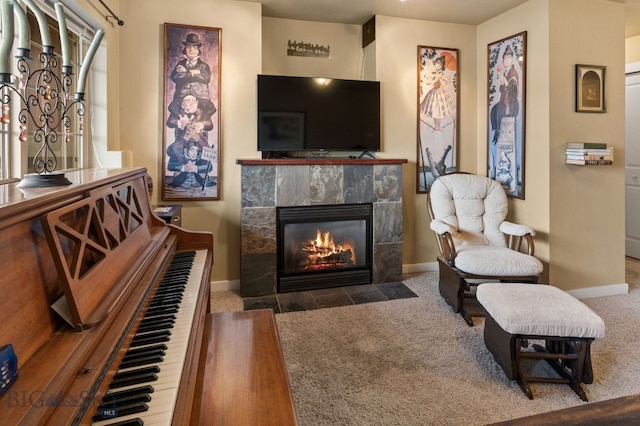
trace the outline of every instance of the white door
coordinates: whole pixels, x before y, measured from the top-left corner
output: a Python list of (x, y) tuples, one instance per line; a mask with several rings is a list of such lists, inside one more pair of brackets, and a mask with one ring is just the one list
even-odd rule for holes
[(626, 209), (626, 226), (625, 249), (626, 256), (640, 259), (640, 63), (626, 65), (626, 88), (625, 163), (625, 187)]

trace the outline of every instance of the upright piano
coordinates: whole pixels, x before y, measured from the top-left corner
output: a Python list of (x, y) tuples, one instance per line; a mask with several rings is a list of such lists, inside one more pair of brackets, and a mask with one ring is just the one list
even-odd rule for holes
[(6, 425), (73, 424), (189, 424), (195, 396), (205, 317), (209, 309), (209, 274), (213, 259), (213, 236), (206, 232), (190, 232), (166, 223), (152, 213), (149, 194), (150, 180), (144, 168), (82, 170), (65, 174), (72, 184), (62, 187), (20, 189), (15, 182), (0, 184), (0, 346), (11, 345), (18, 359), (18, 378), (0, 398), (0, 419)]

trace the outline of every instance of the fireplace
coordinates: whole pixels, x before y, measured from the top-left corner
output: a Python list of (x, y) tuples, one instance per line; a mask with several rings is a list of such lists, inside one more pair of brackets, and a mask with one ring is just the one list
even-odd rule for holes
[(297, 291), (372, 283), (372, 256), (373, 246), (372, 215), (373, 209), (372, 204), (345, 204), (343, 205), (330, 205), (283, 207), (277, 208), (277, 278), (278, 292)]
[[(402, 164), (408, 160), (382, 159), (355, 159), (329, 158), (303, 159), (240, 160), (242, 194), (240, 223), (241, 239), (240, 278), (240, 293), (243, 298), (264, 297), (274, 296), (291, 281), (297, 280), (304, 275), (304, 283), (324, 288), (328, 280), (340, 286), (362, 282), (374, 284), (402, 282), (402, 248), (403, 226), (402, 185)], [(284, 208), (303, 208), (294, 212), (293, 222), (314, 211), (305, 212), (306, 208), (322, 206), (336, 207), (344, 205), (349, 209), (365, 205), (372, 210), (370, 224), (365, 225), (366, 230), (372, 229), (365, 253), (370, 258), (362, 257), (362, 248), (355, 247), (357, 267), (351, 268), (336, 268), (312, 274), (296, 272), (279, 273), (277, 211), (285, 212)], [(324, 214), (319, 218), (313, 218), (315, 222), (326, 222), (328, 217)], [(317, 225), (310, 231), (314, 234), (306, 239), (316, 238)], [(333, 235), (334, 243), (340, 243), (341, 236)], [(328, 230), (332, 233), (337, 234), (340, 229)], [(359, 264), (364, 259), (366, 266)]]

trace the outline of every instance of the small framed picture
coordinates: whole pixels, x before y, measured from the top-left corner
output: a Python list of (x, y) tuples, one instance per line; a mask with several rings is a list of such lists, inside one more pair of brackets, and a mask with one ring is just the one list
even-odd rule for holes
[(576, 104), (575, 108), (576, 112), (586, 112), (603, 113), (606, 111), (605, 106), (605, 66), (588, 65), (576, 64)]

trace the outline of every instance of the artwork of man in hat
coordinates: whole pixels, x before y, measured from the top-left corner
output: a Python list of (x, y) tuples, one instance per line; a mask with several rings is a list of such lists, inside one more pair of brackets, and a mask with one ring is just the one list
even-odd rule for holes
[[(170, 185), (174, 187), (183, 187), (185, 171), (176, 165), (187, 164), (190, 168), (195, 163), (193, 159), (185, 160), (187, 153), (192, 154), (195, 145), (200, 153), (203, 148), (212, 146), (208, 140), (209, 132), (214, 129), (212, 117), (217, 110), (210, 98), (209, 85), (211, 78), (211, 70), (209, 65), (201, 59), (202, 52), (201, 48), (203, 43), (197, 33), (188, 33), (182, 43), (184, 47), (181, 52), (184, 57), (175, 66), (170, 77), (175, 84), (175, 91), (171, 102), (168, 107), (169, 115), (166, 126), (174, 129), (174, 141), (167, 148), (169, 170), (176, 173)], [(198, 159), (198, 166), (205, 162)], [(194, 173), (191, 169), (187, 174)], [(201, 176), (195, 175), (196, 180)], [(208, 183), (215, 183), (211, 179)], [(192, 147), (191, 152), (187, 147)]]
[(209, 89), (209, 85), (211, 77), (211, 70), (209, 65), (200, 58), (202, 43), (199, 36), (194, 33), (188, 33), (183, 43), (184, 47), (181, 53), (186, 57), (177, 63), (171, 74), (171, 79), (175, 84), (175, 90), (172, 105), (168, 108), (171, 110), (177, 110), (182, 102), (183, 98), (188, 95), (192, 95), (198, 100), (200, 107), (203, 111), (210, 111), (212, 115), (217, 110), (210, 99)]

